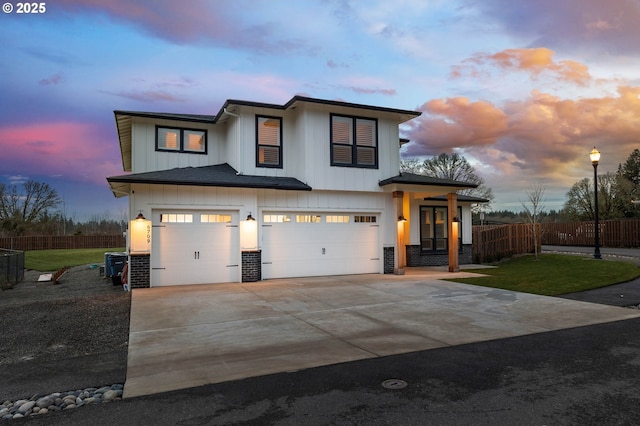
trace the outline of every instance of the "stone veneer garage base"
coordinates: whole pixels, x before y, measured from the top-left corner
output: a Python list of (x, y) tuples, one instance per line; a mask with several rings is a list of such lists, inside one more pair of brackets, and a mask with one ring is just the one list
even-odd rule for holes
[(374, 274), (273, 280), (258, 282), (164, 287), (133, 290), (127, 371), (124, 396), (131, 397), (269, 374), (410, 352), (640, 317), (640, 311), (448, 282), (439, 279), (477, 275), (468, 273), (450, 273), (423, 269), (416, 271), (409, 268), (404, 276)]

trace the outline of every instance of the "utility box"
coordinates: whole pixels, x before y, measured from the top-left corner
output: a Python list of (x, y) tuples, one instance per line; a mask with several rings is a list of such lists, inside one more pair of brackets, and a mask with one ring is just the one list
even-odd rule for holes
[(119, 277), (119, 275), (123, 270), (124, 266), (127, 261), (128, 257), (127, 253), (123, 252), (105, 252), (105, 274), (104, 276), (108, 278)]

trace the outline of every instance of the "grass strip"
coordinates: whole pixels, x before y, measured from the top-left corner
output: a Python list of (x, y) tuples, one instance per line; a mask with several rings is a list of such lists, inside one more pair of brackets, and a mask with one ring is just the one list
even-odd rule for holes
[(517, 257), (498, 263), (497, 268), (464, 270), (467, 272), (473, 272), (488, 275), (484, 277), (450, 279), (449, 281), (542, 295), (554, 296), (597, 288), (628, 281), (640, 277), (640, 269), (634, 262), (607, 260), (596, 260), (590, 257), (562, 254), (540, 254), (537, 259), (532, 255)]
[(70, 267), (88, 264), (104, 264), (104, 252), (123, 252), (125, 247), (117, 248), (103, 248), (81, 249), (42, 250), (25, 251), (25, 268), (43, 272), (51, 272), (59, 270), (65, 266)]

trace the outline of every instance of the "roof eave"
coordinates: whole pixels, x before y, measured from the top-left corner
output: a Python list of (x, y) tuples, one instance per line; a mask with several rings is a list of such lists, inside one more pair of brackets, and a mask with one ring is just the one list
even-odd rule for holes
[(368, 110), (393, 114), (402, 117), (400, 122), (408, 121), (423, 114), (420, 111), (406, 110), (345, 102), (341, 101), (329, 100), (313, 98), (301, 96), (294, 96), (288, 102), (283, 105), (230, 99), (224, 103), (214, 121), (216, 122), (226, 114), (229, 114), (228, 109), (235, 105), (240, 106), (245, 106), (270, 109), (286, 110), (295, 108), (296, 103), (308, 103)]
[(179, 181), (155, 179), (132, 179), (125, 177), (110, 177), (106, 179), (110, 184), (115, 183), (126, 184), (130, 185), (135, 184), (166, 185), (185, 186), (218, 187), (237, 188), (269, 189), (284, 190), (312, 191), (311, 187), (307, 185), (294, 185), (266, 183), (265, 184), (253, 183), (246, 184), (244, 183), (222, 182), (208, 182), (184, 180)]
[(122, 114), (118, 111), (114, 111), (114, 117), (116, 124), (121, 154), (122, 164), (124, 171), (131, 171), (131, 161), (132, 139), (132, 129), (131, 116)]
[(216, 116), (209, 116), (201, 115), (201, 116), (185, 114), (178, 115), (174, 115), (167, 113), (142, 112), (134, 111), (129, 111), (115, 110), (114, 114), (123, 116), (160, 119), (178, 121), (196, 122), (201, 123), (210, 124), (215, 122)]

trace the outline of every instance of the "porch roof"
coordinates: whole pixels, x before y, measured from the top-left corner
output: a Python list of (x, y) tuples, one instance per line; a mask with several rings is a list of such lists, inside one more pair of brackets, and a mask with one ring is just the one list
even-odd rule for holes
[(379, 181), (379, 186), (384, 187), (390, 187), (394, 190), (405, 190), (410, 191), (413, 187), (419, 191), (423, 191), (429, 187), (440, 187), (440, 189), (449, 188), (451, 192), (464, 189), (475, 188), (479, 185), (467, 182), (439, 178), (402, 172), (399, 175)]
[(129, 194), (131, 184), (179, 185), (197, 186), (229, 187), (244, 188), (257, 188), (310, 191), (311, 187), (295, 178), (287, 177), (260, 176), (239, 174), (235, 169), (225, 162), (224, 164), (198, 167), (188, 167), (108, 177), (108, 181), (112, 191), (116, 197), (122, 197)]

